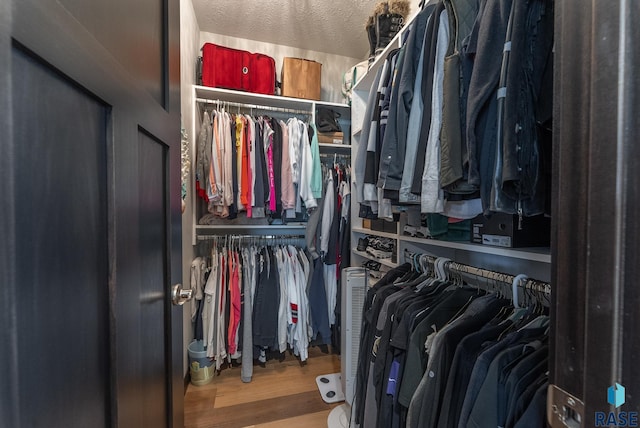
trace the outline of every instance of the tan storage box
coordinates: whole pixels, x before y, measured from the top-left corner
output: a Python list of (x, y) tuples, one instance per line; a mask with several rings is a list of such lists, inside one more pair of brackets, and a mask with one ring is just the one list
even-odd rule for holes
[(316, 100), (320, 100), (321, 88), (321, 70), (322, 64), (315, 61), (297, 58), (285, 57), (283, 62), (282, 73), (282, 95), (288, 97), (302, 98)]
[(344, 139), (343, 132), (322, 133), (318, 132), (318, 142), (321, 144), (344, 144)]

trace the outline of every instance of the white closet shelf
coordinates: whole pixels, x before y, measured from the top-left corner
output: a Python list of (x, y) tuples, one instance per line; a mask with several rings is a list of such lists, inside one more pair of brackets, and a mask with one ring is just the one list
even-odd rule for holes
[(499, 256), (515, 258), (545, 263), (551, 263), (550, 249), (547, 247), (525, 248), (507, 248), (460, 242), (455, 242), (413, 237), (401, 235), (396, 236), (401, 241), (436, 247), (442, 247), (468, 251), (478, 253), (491, 254)]
[(427, 246), (449, 248), (479, 253), (490, 254), (539, 262), (546, 263), (551, 263), (550, 249), (547, 247), (525, 248), (507, 248), (468, 243), (437, 240), (425, 238), (420, 238), (361, 228), (355, 227), (351, 229), (355, 233), (371, 235), (389, 238), (403, 242), (407, 242)]
[(393, 262), (390, 258), (384, 258), (382, 259), (373, 257), (373, 256), (365, 252), (356, 250), (357, 249), (352, 249), (353, 254), (354, 254), (367, 259), (379, 262), (383, 265), (389, 267), (394, 268), (398, 266), (397, 262)]
[(218, 100), (250, 105), (273, 107), (292, 110), (307, 110), (311, 113), (317, 106), (326, 107), (330, 107), (348, 116), (350, 106), (346, 104), (337, 103), (305, 99), (253, 93), (194, 85), (196, 99)]
[(394, 233), (385, 232), (368, 229), (356, 227), (353, 227), (352, 230), (353, 232), (358, 233), (383, 237), (394, 239), (394, 240), (398, 238), (398, 235)]

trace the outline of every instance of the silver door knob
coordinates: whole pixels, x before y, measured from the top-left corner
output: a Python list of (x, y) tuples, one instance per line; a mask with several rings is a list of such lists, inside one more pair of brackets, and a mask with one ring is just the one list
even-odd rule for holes
[(183, 289), (181, 284), (177, 284), (172, 287), (172, 301), (174, 305), (182, 305), (190, 300), (191, 300), (193, 293), (193, 289)]

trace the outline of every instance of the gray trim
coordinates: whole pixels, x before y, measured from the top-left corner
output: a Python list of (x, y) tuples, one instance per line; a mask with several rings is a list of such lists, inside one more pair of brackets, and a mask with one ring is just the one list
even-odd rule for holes
[(12, 202), (15, 198), (14, 163), (13, 132), (12, 99), (12, 88), (11, 33), (12, 11), (11, 2), (0, 1), (0, 128), (3, 132), (2, 153), (0, 157), (0, 192), (5, 202), (0, 205), (0, 285), (0, 326), (0, 341), (3, 345), (4, 352), (0, 352), (0, 385), (0, 419), (5, 426), (20, 427), (19, 409), (20, 405), (19, 400), (11, 397), (19, 397), (17, 339), (15, 296), (16, 291), (14, 285), (16, 280), (15, 261), (15, 209)]

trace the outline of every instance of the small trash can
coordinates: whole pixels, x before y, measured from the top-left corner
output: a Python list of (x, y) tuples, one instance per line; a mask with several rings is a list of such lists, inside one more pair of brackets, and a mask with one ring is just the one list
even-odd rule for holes
[(188, 347), (188, 352), (190, 372), (191, 383), (197, 386), (205, 385), (211, 382), (213, 378), (215, 370), (215, 366), (213, 366), (213, 361), (206, 356), (206, 352), (204, 348), (204, 344), (202, 340), (193, 340)]

